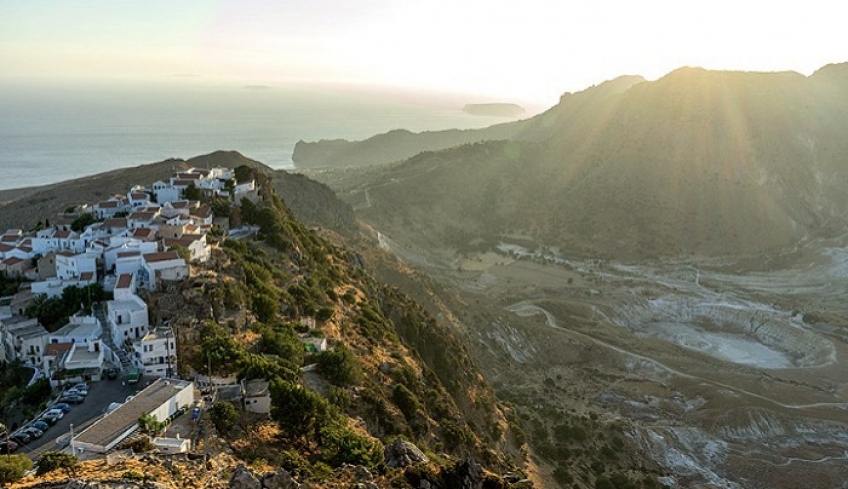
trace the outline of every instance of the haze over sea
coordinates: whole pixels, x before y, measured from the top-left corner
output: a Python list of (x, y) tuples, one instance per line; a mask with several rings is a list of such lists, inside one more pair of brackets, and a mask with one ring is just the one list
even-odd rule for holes
[(168, 158), (188, 158), (218, 150), (235, 150), (275, 168), (292, 168), (292, 152), (297, 140), (315, 141), (322, 139), (361, 139), (397, 128), (415, 131), (484, 127), (507, 119), (467, 115), (461, 109), (465, 103), (480, 101), (451, 96), (430, 96), (386, 91), (296, 87), (162, 85), (154, 86), (28, 86), (0, 87), (0, 190), (48, 184), (116, 169), (161, 161)]

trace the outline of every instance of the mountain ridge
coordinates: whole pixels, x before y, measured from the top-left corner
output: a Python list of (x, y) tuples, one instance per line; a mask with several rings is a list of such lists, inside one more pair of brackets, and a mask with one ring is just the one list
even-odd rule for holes
[(360, 215), (387, 235), (411, 235), (429, 242), (461, 246), (463, 238), (490, 240), (503, 233), (532, 236), (538, 241), (587, 255), (636, 258), (687, 254), (742, 255), (787, 248), (800, 240), (816, 236), (833, 236), (847, 225), (848, 201), (842, 189), (848, 180), (844, 162), (848, 147), (841, 128), (848, 124), (848, 86), (838, 83), (847, 67), (837, 64), (808, 77), (795, 73), (720, 72), (694, 68), (678, 69), (651, 83), (626, 76), (577, 94), (565, 94), (559, 104), (541, 115), (512, 125), (513, 136), (504, 141), (481, 142), (420, 155), (371, 173), (377, 176), (351, 189), (361, 194), (367, 189), (370, 205)]

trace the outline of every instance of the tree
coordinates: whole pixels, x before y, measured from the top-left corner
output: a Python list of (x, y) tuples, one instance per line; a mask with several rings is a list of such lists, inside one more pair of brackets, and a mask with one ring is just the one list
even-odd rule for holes
[(199, 372), (207, 372), (210, 368), (214, 375), (228, 375), (238, 370), (238, 363), (242, 360), (246, 353), (244, 349), (226, 328), (212, 321), (207, 321), (202, 330), (202, 339), (200, 344), (194, 348), (192, 359), (192, 366)]
[(71, 225), (71, 229), (76, 232), (81, 232), (96, 221), (96, 219), (94, 215), (90, 213), (83, 213), (73, 221)]
[(193, 181), (192, 183), (191, 181), (183, 192), (183, 197), (187, 200), (191, 200), (198, 201), (203, 198), (203, 192), (197, 188)]
[(222, 433), (226, 433), (231, 430), (240, 417), (238, 411), (232, 403), (219, 401), (214, 404), (210, 410), (210, 417), (217, 430)]
[(32, 469), (32, 461), (25, 454), (20, 454), (16, 455), (5, 455), (0, 458), (0, 486), (4, 487), (8, 484), (16, 481), (23, 477), (25, 471)]
[(321, 428), (331, 423), (338, 417), (338, 413), (326, 399), (301, 385), (281, 380), (276, 378), (270, 385), (272, 404), (271, 417), (278, 422), (283, 430), (290, 438), (299, 438), (312, 434), (320, 447), (322, 443)]
[(249, 167), (245, 165), (241, 165), (234, 170), (235, 179), (239, 184), (244, 183), (251, 181), (254, 177), (253, 170)]
[(279, 356), (299, 366), (302, 365), (304, 357), (304, 347), (291, 326), (285, 324), (281, 324), (275, 327), (265, 326), (257, 330), (262, 336), (259, 344), (261, 352)]
[(73, 455), (68, 453), (57, 451), (48, 451), (41, 456), (38, 461), (36, 475), (40, 476), (56, 470), (63, 469), (71, 476), (75, 476), (77, 470), (79, 466), (79, 460)]
[(231, 212), (231, 203), (227, 199), (221, 198), (216, 198), (210, 203), (210, 207), (215, 217), (229, 217)]
[(342, 345), (338, 345), (334, 350), (329, 350), (319, 353), (317, 357), (317, 371), (333, 384), (339, 386), (345, 386), (354, 384), (360, 379), (359, 363), (352, 353)]
[(33, 465), (31, 460), (25, 454), (19, 454), (17, 455), (5, 455), (0, 458), (0, 486), (6, 487), (5, 485), (16, 481), (22, 478), (25, 472), (31, 469)]
[(143, 413), (138, 420), (139, 430), (151, 436), (155, 436), (165, 430), (165, 424), (163, 421), (159, 421), (155, 416), (148, 413)]

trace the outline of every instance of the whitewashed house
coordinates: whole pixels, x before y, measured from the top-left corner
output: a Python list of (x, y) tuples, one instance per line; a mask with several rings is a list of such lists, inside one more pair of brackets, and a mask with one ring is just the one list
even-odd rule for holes
[(174, 335), (170, 328), (164, 327), (157, 327), (148, 332), (145, 336), (133, 342), (134, 355), (132, 359), (134, 366), (143, 370), (145, 377), (172, 377), (177, 368), (176, 345)]
[(211, 246), (207, 243), (205, 234), (198, 234), (194, 235), (184, 235), (180, 238), (167, 238), (163, 239), (163, 245), (166, 250), (170, 250), (177, 246), (188, 251), (189, 255), (189, 261), (194, 262), (205, 263), (211, 254)]
[(55, 255), (56, 277), (61, 280), (82, 278), (83, 273), (90, 272), (96, 281), (96, 274), (97, 268), (96, 264), (97, 256), (92, 253), (75, 254), (67, 252), (60, 252)]
[(141, 255), (158, 251), (158, 246), (154, 241), (141, 240), (131, 237), (120, 237), (111, 239), (112, 246), (103, 253), (105, 269), (110, 271), (115, 269), (119, 257), (135, 256), (125, 254), (133, 252), (139, 257), (138, 264), (140, 268), (140, 259)]
[(124, 252), (121, 252), (116, 255), (114, 271), (116, 275), (141, 273), (143, 269), (143, 264), (142, 253), (139, 251), (128, 251)]
[(135, 273), (129, 274), (125, 273), (118, 276), (113, 292), (113, 296), (115, 300), (132, 300), (129, 298), (137, 293), (137, 282)]
[(58, 330), (48, 335), (48, 343), (77, 343), (86, 345), (95, 341), (101, 338), (103, 331), (101, 323), (97, 318), (93, 316), (74, 315), (69, 318), (69, 323)]
[(152, 222), (158, 214), (159, 212), (142, 210), (137, 210), (128, 215), (128, 229), (149, 228), (152, 226)]
[(136, 295), (132, 295), (121, 300), (113, 300), (107, 302), (107, 319), (113, 341), (117, 345), (140, 338), (147, 334), (149, 327), (148, 309), (146, 303)]
[(160, 204), (176, 201), (181, 199), (181, 191), (173, 186), (170, 182), (165, 182), (160, 180), (153, 183), (152, 190), (156, 200)]
[(186, 279), (189, 275), (189, 268), (184, 259), (179, 256), (175, 251), (166, 251), (168, 252), (154, 253), (143, 255), (142, 272), (140, 276), (142, 284), (151, 290), (156, 290), (162, 281), (176, 281)]
[(266, 414), (270, 413), (271, 407), (270, 384), (267, 380), (256, 379), (243, 383), (243, 395), (244, 409), (250, 412)]
[(99, 381), (102, 374), (103, 365), (106, 359), (105, 350), (102, 340), (98, 339), (87, 344), (73, 343), (62, 365), (65, 370), (78, 372), (84, 379), (88, 380)]
[(31, 319), (19, 316), (0, 320), (0, 332), (7, 355), (12, 359), (18, 359), (30, 366), (37, 367), (41, 365), (44, 349), (47, 344), (48, 331), (35, 318)]
[(106, 219), (114, 217), (117, 214), (121, 212), (126, 212), (129, 210), (120, 199), (115, 198), (111, 198), (108, 200), (99, 202), (95, 204), (93, 209), (95, 216), (99, 219)]

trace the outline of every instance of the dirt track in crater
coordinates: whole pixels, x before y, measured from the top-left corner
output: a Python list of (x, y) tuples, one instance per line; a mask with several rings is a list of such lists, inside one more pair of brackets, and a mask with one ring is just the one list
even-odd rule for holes
[[(471, 331), (471, 350), (491, 383), (528, 390), (557, 375), (570, 393), (551, 401), (576, 410), (598, 410), (629, 419), (641, 427), (637, 440), (656, 435), (656, 429), (666, 434), (664, 444), (651, 443), (653, 457), (681, 470), (710, 487), (732, 487), (735, 481), (745, 481), (742, 487), (832, 487), (848, 475), (843, 458), (848, 443), (848, 381), (843, 374), (848, 356), (848, 337), (840, 324), (810, 324), (804, 321), (805, 313), (839, 304), (846, 261), (830, 246), (803, 255), (814, 259), (779, 270), (741, 273), (726, 264), (690, 263), (685, 261), (624, 264), (587, 260), (556, 264), (525, 260), (490, 252), (461, 259), (442, 252), (424, 271), (474, 305), (462, 314), (464, 330)], [(758, 365), (757, 358), (733, 361), (710, 350), (712, 335), (727, 335), (735, 341), (762, 347), (786, 356), (788, 364)], [(652, 334), (659, 322), (690, 322), (690, 334), (705, 333), (696, 341), (676, 341), (673, 334)], [(704, 443), (724, 447), (708, 458), (694, 451)], [(392, 239), (391, 250), (402, 257), (405, 249)], [(744, 414), (753, 409), (760, 415), (749, 417)]]

